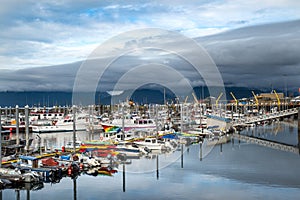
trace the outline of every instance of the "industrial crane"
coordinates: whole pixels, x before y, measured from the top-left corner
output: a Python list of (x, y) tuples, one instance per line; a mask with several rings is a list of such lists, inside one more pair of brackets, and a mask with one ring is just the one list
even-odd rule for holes
[(217, 108), (218, 103), (220, 99), (223, 95), (223, 93), (221, 92), (216, 101), (216, 106)]
[(186, 96), (184, 103), (185, 104), (186, 104), (189, 96)]
[(280, 103), (281, 105), (280, 99), (276, 91), (275, 90), (271, 91), (274, 92), (277, 99), (278, 106), (278, 110), (280, 110)]
[(236, 113), (237, 111), (238, 105), (238, 101), (232, 92), (230, 92), (231, 95), (235, 101), (236, 107)]
[(258, 110), (258, 103), (259, 105), (258, 99), (253, 90), (252, 92), (253, 96), (254, 96), (257, 108)]

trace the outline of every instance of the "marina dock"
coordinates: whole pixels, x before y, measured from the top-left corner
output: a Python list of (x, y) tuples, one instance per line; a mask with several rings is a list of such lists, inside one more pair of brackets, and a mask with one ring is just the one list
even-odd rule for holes
[(234, 123), (233, 124), (234, 127), (244, 127), (253, 124), (262, 123), (260, 122), (274, 120), (285, 118), (288, 117), (295, 115), (299, 114), (298, 113), (299, 108), (291, 108), (293, 109), (289, 109), (276, 112), (264, 114), (264, 115), (249, 117), (244, 118)]

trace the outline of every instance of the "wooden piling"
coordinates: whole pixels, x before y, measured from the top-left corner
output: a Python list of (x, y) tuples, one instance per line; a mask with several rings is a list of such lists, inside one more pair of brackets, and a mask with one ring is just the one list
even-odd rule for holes
[(74, 104), (72, 108), (73, 116), (73, 150), (75, 154), (76, 151), (76, 108)]
[(122, 102), (122, 108), (121, 106), (122, 110), (122, 138), (121, 138), (123, 142), (125, 139), (125, 115), (124, 117), (125, 113), (125, 110), (124, 112), (125, 106)]
[(8, 107), (6, 105), (5, 110), (5, 121), (6, 119), (5, 123), (7, 123), (8, 117)]
[(181, 146), (181, 168), (183, 168), (183, 143)]
[(298, 109), (298, 142), (299, 156), (300, 154), (300, 106)]
[(125, 180), (126, 182), (125, 175), (126, 177), (125, 170), (125, 165), (123, 162), (123, 192), (127, 191), (126, 190), (126, 185), (125, 182), (126, 184)]
[(0, 169), (2, 166), (2, 129), (1, 116), (2, 112), (1, 109), (1, 105), (0, 107)]
[(73, 199), (76, 200), (77, 200), (77, 178), (73, 178)]
[(156, 132), (156, 139), (158, 139), (158, 106), (159, 105), (155, 104), (155, 118)]
[(199, 142), (200, 148), (200, 161), (202, 161), (202, 141)]
[(156, 160), (156, 177), (158, 181), (159, 178), (159, 155), (157, 155)]
[(16, 105), (15, 115), (16, 121), (16, 144), (19, 145), (20, 144), (19, 135), (19, 107), (20, 106)]
[(25, 107), (25, 130), (26, 146), (26, 152), (30, 151), (29, 150), (29, 107), (27, 104)]

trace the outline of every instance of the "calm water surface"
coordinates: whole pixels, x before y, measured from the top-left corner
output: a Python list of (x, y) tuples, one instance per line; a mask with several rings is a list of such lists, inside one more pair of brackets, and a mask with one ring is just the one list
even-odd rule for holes
[[(132, 159), (132, 164), (118, 165), (118, 172), (112, 176), (95, 176), (81, 175), (75, 180), (68, 177), (62, 179), (57, 184), (44, 183), (44, 187), (39, 190), (22, 191), (18, 192), (11, 189), (2, 190), (2, 199), (108, 199), (244, 199), (299, 199), (300, 193), (300, 155), (273, 149), (239, 141), (235, 139), (231, 142), (211, 148), (204, 143), (202, 147), (202, 161), (200, 157), (200, 145), (183, 146), (183, 160), (180, 149), (171, 154), (152, 155), (146, 158)], [(280, 123), (267, 126), (252, 128), (241, 133), (270, 139), (294, 145), (298, 144), (297, 128), (295, 123)], [(63, 145), (73, 137), (71, 133), (42, 134), (42, 141), (50, 147)], [(78, 140), (85, 140), (89, 137), (87, 133), (78, 133)]]

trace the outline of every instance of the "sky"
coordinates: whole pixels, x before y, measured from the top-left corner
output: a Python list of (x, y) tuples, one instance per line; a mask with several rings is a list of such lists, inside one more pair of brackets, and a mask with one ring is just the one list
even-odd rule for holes
[[(226, 84), (231, 86), (260, 87), (274, 87), (294, 89), (300, 87), (300, 61), (299, 57), (300, 13), (300, 0), (254, 0), (250, 1), (238, 0), (224, 0), (166, 1), (162, 0), (156, 1), (121, 1), (77, 0), (44, 1), (26, 0), (22, 1), (14, 0), (2, 0), (0, 10), (0, 77), (0, 91), (23, 90), (71, 90), (76, 72), (80, 66), (99, 45), (112, 38), (127, 31), (145, 28), (157, 28), (177, 32), (200, 43), (213, 59), (220, 71)], [(132, 57), (124, 56), (123, 63), (127, 63)], [(176, 60), (173, 56), (168, 62)], [(192, 75), (184, 74), (192, 79)], [(195, 84), (200, 82), (194, 79)], [(163, 62), (167, 61), (164, 56)]]

